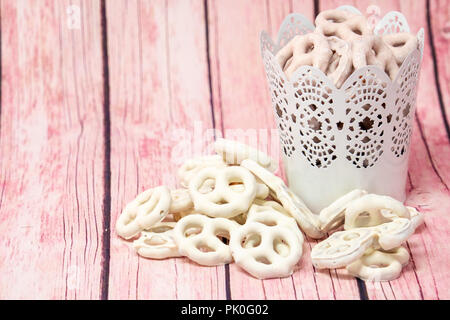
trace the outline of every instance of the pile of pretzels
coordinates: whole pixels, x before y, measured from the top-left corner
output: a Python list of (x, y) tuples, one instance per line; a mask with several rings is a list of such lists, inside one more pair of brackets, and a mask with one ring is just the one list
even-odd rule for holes
[(409, 259), (408, 253), (401, 245), (414, 231), (422, 220), (422, 215), (412, 207), (406, 207), (400, 202), (389, 197), (369, 194), (361, 190), (355, 190), (343, 196), (317, 214), (312, 213), (301, 199), (286, 186), (282, 179), (274, 174), (276, 163), (266, 154), (244, 144), (231, 140), (219, 139), (213, 144), (216, 154), (188, 160), (178, 169), (179, 183), (183, 188), (171, 190), (163, 185), (144, 191), (126, 206), (116, 222), (116, 233), (124, 239), (133, 240), (133, 247), (140, 256), (153, 259), (162, 259), (185, 256), (200, 265), (213, 266), (234, 262), (251, 275), (259, 279), (286, 277), (291, 275), (302, 256), (304, 237), (302, 231), (311, 238), (318, 239), (326, 237), (327, 233), (344, 225), (345, 231), (336, 232), (327, 239), (314, 247), (311, 254), (313, 264), (318, 268), (335, 268), (346, 267), (349, 273), (361, 278), (380, 281), (393, 279), (399, 275), (402, 267)]
[(333, 83), (339, 89), (347, 78), (357, 69), (369, 65), (379, 66), (393, 81), (396, 76), (402, 63), (411, 52), (418, 47), (417, 36), (406, 32), (381, 35), (375, 35), (365, 16), (342, 9), (322, 11), (316, 18), (315, 23), (316, 27), (314, 32), (303, 35), (298, 35), (293, 38), (276, 54), (276, 58), (282, 69), (289, 79), (300, 66), (310, 66), (320, 69)]

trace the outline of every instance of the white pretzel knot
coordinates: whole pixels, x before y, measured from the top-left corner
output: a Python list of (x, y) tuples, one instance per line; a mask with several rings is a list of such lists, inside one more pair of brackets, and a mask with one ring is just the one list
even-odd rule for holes
[[(411, 219), (396, 217), (390, 222), (383, 223), (377, 226), (356, 228), (344, 231), (334, 233), (328, 238), (317, 245), (312, 249), (311, 256), (313, 264), (319, 268), (338, 268), (343, 267), (361, 258), (368, 248), (376, 249), (391, 250), (398, 247), (412, 235), (423, 219), (422, 215), (413, 208), (411, 208)], [(390, 214), (391, 217), (395, 216)]]
[(359, 259), (346, 266), (346, 269), (349, 274), (367, 281), (390, 281), (398, 278), (402, 270), (403, 266), (407, 264), (409, 260), (409, 253), (404, 247), (399, 247), (389, 251), (377, 250), (369, 250)]
[(174, 230), (174, 238), (181, 254), (196, 262), (201, 265), (210, 266), (225, 264), (232, 261), (232, 257), (230, 247), (218, 238), (223, 237), (229, 239), (232, 232), (239, 227), (239, 223), (223, 218), (212, 218), (199, 214), (193, 214), (185, 217), (178, 221)]
[(178, 170), (178, 176), (180, 180), (180, 184), (184, 187), (187, 188), (192, 178), (201, 170), (208, 167), (226, 167), (227, 165), (223, 160), (221, 156), (217, 155), (211, 155), (207, 156), (203, 156), (198, 158), (190, 159), (186, 160), (183, 164)]
[(270, 200), (255, 199), (253, 202), (253, 204), (260, 206), (267, 207), (269, 207), (282, 214), (289, 217), (292, 217), (286, 209), (281, 205), (278, 202)]
[(347, 230), (354, 228), (376, 226), (386, 222), (392, 221), (392, 217), (401, 217), (409, 219), (410, 215), (409, 210), (399, 201), (388, 196), (377, 195), (373, 194), (367, 194), (349, 203), (345, 211), (345, 218), (344, 229)]
[(274, 192), (276, 197), (281, 203), (286, 210), (297, 222), (302, 230), (309, 236), (316, 239), (324, 237), (324, 233), (319, 228), (319, 220), (306, 206), (303, 201), (287, 188), (282, 179), (276, 176), (253, 161), (249, 159), (242, 161), (241, 166), (249, 170), (269, 187)]
[(169, 211), (171, 200), (170, 192), (168, 188), (164, 186), (160, 186), (155, 188), (146, 190), (137, 196), (133, 201), (126, 205), (122, 213), (117, 220), (116, 225), (116, 230), (119, 236), (126, 239), (130, 239), (144, 229), (149, 228), (163, 220)]
[(173, 222), (161, 222), (142, 232), (139, 238), (133, 242), (133, 246), (139, 255), (147, 258), (156, 259), (163, 259), (181, 256), (178, 250), (178, 248), (173, 237), (173, 230), (176, 224)]
[(193, 203), (188, 190), (186, 189), (174, 189), (176, 190), (171, 190), (171, 203), (169, 211), (171, 214), (176, 213), (185, 212), (192, 209), (193, 207)]
[(386, 34), (381, 37), (391, 50), (396, 60), (397, 65), (400, 66), (406, 58), (412, 51), (418, 47), (418, 43), (417, 36), (409, 33), (393, 33), (389, 34)]
[(303, 35), (297, 35), (292, 39), (275, 55), (278, 62), (288, 78), (300, 67), (306, 65), (318, 68), (322, 71), (325, 72), (328, 66), (329, 61), (332, 54), (331, 50), (326, 39), (323, 35), (315, 33), (310, 33)]
[(214, 149), (217, 154), (221, 156), (226, 163), (233, 165), (239, 165), (243, 160), (247, 159), (251, 159), (259, 163), (260, 165), (273, 172), (277, 169), (277, 165), (275, 161), (270, 157), (266, 154), (256, 149), (242, 143), (236, 141), (219, 138), (214, 143)]
[[(213, 217), (218, 217), (231, 218), (247, 211), (254, 199), (256, 194), (256, 184), (255, 177), (249, 171), (242, 167), (236, 166), (221, 168), (206, 168), (200, 171), (194, 176), (189, 185), (189, 192), (194, 203), (195, 210), (200, 213)], [(215, 182), (214, 188), (211, 192), (203, 193), (199, 190), (207, 179), (213, 179)], [(237, 192), (230, 187), (230, 184), (237, 181), (241, 182), (245, 190)]]
[(368, 193), (363, 190), (356, 189), (350, 192), (339, 198), (327, 207), (321, 210), (319, 214), (320, 224), (320, 229), (326, 232), (336, 228), (342, 224), (344, 220), (346, 210), (349, 204), (353, 201), (363, 196)]
[[(242, 268), (250, 274), (259, 279), (263, 279), (281, 277), (286, 277), (292, 274), (294, 267), (302, 257), (302, 246), (295, 232), (291, 228), (279, 225), (269, 226), (255, 221), (251, 221), (231, 232), (230, 246), (235, 262)], [(278, 249), (281, 243), (285, 246), (279, 253)], [(252, 239), (252, 246), (249, 245), (248, 238)]]
[(353, 43), (353, 65), (355, 69), (361, 68), (370, 65), (374, 65), (384, 70), (389, 77), (394, 80), (398, 72), (399, 68), (397, 64), (393, 53), (387, 44), (383, 40), (381, 36), (368, 36), (354, 42)]
[(332, 53), (329, 63), (328, 67), (325, 73), (327, 75), (337, 88), (340, 88), (352, 71), (352, 53), (351, 46), (345, 41), (333, 36), (328, 38), (328, 42)]
[(334, 10), (329, 10), (323, 11), (316, 17), (315, 22), (316, 28), (314, 32), (317, 33), (322, 34), (327, 37), (334, 36), (347, 41), (354, 41), (359, 39), (363, 36), (372, 34), (371, 29), (367, 22), (365, 16), (344, 10), (336, 9)]

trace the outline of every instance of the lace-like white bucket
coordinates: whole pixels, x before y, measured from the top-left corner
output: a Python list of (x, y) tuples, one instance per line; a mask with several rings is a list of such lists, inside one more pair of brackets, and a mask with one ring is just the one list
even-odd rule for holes
[[(415, 108), (417, 87), (424, 44), (424, 32), (422, 28), (418, 33), (419, 49), (412, 51), (402, 65), (395, 80), (391, 81), (384, 71), (374, 66), (369, 66), (356, 70), (339, 89), (317, 68), (306, 66), (300, 67), (288, 80), (274, 57), (278, 51), (295, 35), (308, 33), (315, 29), (313, 24), (300, 14), (292, 14), (286, 17), (279, 30), (277, 43), (273, 43), (265, 31), (261, 32), (261, 52), (268, 81), (277, 125), (279, 130), (282, 153), (288, 181), (290, 188), (299, 195), (314, 212), (318, 212), (340, 196), (356, 188), (361, 188), (373, 193), (389, 195), (401, 201), (405, 200), (405, 188), (407, 173), (410, 139)], [(374, 27), (374, 32), (379, 34), (410, 31), (404, 16), (398, 12), (390, 12)], [(345, 6), (345, 10), (358, 10), (351, 7)]]

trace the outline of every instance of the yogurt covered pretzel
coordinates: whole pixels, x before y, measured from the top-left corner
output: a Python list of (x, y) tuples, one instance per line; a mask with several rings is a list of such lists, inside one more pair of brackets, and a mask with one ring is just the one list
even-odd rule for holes
[(173, 230), (176, 224), (175, 222), (161, 222), (146, 230), (141, 232), (140, 238), (133, 242), (133, 246), (139, 255), (147, 258), (156, 259), (163, 259), (181, 256), (178, 250), (178, 248), (173, 237)]
[(276, 176), (253, 161), (249, 159), (242, 161), (241, 165), (249, 170), (269, 187), (275, 194), (276, 198), (280, 201), (283, 206), (296, 221), (304, 232), (309, 236), (316, 239), (324, 237), (324, 233), (319, 228), (319, 220), (306, 206), (300, 198), (287, 188), (282, 179)]
[[(258, 279), (263, 279), (281, 277), (286, 277), (292, 274), (294, 267), (302, 257), (302, 246), (297, 236), (291, 228), (279, 225), (269, 226), (255, 221), (251, 221), (232, 231), (230, 242), (230, 246), (235, 262), (246, 271)], [(245, 245), (247, 238), (257, 239), (251, 246)], [(281, 243), (286, 246), (283, 250), (279, 251), (279, 247), (276, 243)]]
[(228, 166), (223, 160), (221, 156), (217, 155), (210, 155), (208, 156), (203, 156), (198, 158), (190, 159), (186, 160), (183, 164), (178, 170), (178, 176), (180, 180), (180, 184), (184, 187), (187, 188), (191, 179), (201, 170), (208, 167), (215, 167), (220, 168)]
[(193, 203), (188, 190), (186, 189), (174, 189), (176, 190), (171, 190), (171, 203), (169, 211), (171, 213), (176, 213), (185, 212), (192, 209), (193, 207)]
[(409, 54), (415, 49), (417, 49), (418, 45), (417, 36), (409, 33), (392, 33), (390, 34), (386, 34), (382, 36), (383, 41), (386, 43), (393, 53), (396, 60), (397, 65), (400, 66)]
[(321, 34), (327, 37), (335, 36), (343, 40), (350, 41), (354, 41), (359, 39), (363, 36), (372, 34), (371, 29), (367, 22), (365, 16), (347, 11), (347, 10), (336, 9), (334, 10), (326, 10), (319, 13), (315, 20), (316, 30), (313, 32)]
[(243, 160), (247, 159), (251, 159), (257, 162), (262, 166), (267, 169), (273, 172), (277, 169), (277, 165), (275, 161), (266, 154), (256, 149), (242, 143), (236, 141), (219, 138), (214, 143), (214, 149), (217, 154), (221, 156), (226, 163), (233, 165), (239, 165)]
[(389, 251), (375, 250), (369, 250), (359, 259), (346, 266), (346, 269), (348, 273), (363, 280), (374, 281), (388, 281), (396, 279), (400, 274), (404, 265), (408, 264), (409, 258), (409, 253), (404, 247), (399, 247)]
[[(236, 166), (222, 168), (206, 168), (200, 171), (191, 181), (189, 185), (189, 192), (194, 203), (195, 210), (200, 213), (213, 217), (219, 217), (230, 218), (247, 211), (255, 197), (256, 193), (256, 182), (254, 177), (249, 171), (242, 167)], [(211, 192), (203, 193), (198, 190), (207, 179), (212, 179), (216, 182), (214, 188)], [(241, 181), (245, 190), (238, 192), (234, 191), (230, 186), (231, 182)]]
[(374, 65), (384, 70), (389, 77), (394, 81), (399, 69), (392, 51), (380, 36), (368, 36), (353, 42), (353, 65), (355, 69), (361, 68), (370, 65)]
[(352, 71), (352, 53), (351, 46), (345, 41), (333, 36), (328, 38), (328, 42), (331, 50), (332, 50), (332, 55), (330, 59), (328, 67), (325, 73), (327, 75), (337, 88), (340, 88)]
[(201, 265), (211, 266), (225, 264), (233, 261), (232, 257), (230, 247), (219, 239), (219, 237), (224, 237), (229, 239), (232, 232), (239, 227), (239, 223), (223, 218), (210, 218), (206, 216), (198, 214), (193, 214), (182, 218), (176, 225), (174, 231), (174, 238), (180, 253)]
[(332, 54), (331, 50), (325, 37), (322, 35), (314, 33), (310, 33), (303, 35), (297, 35), (286, 44), (276, 55), (276, 59), (289, 79), (293, 73), (300, 67), (306, 65), (316, 67), (325, 72), (328, 66), (329, 61)]
[(133, 201), (126, 205), (122, 213), (119, 217), (116, 223), (116, 230), (119, 236), (126, 239), (129, 239), (135, 236), (144, 229), (149, 228), (163, 220), (169, 211), (171, 200), (170, 192), (168, 188), (164, 186), (146, 190), (137, 196)]

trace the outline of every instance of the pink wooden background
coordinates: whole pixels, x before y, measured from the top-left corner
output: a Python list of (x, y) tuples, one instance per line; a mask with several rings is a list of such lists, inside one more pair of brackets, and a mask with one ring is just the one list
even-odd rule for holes
[[(89, 299), (373, 299), (450, 299), (450, 143), (450, 68), (450, 5), (446, 0), (319, 1), (305, 0), (204, 0), (129, 0), (87, 1), (1, 0), (0, 14), (1, 29), (0, 216), (0, 298)], [(210, 268), (198, 266), (184, 258), (156, 261), (139, 258), (114, 232), (114, 224), (123, 206), (140, 191), (160, 184), (175, 185), (175, 172), (177, 165), (172, 157), (178, 139), (174, 135), (181, 127), (194, 134), (196, 123), (225, 134), (228, 128), (262, 129), (275, 127), (264, 73), (259, 52), (259, 32), (265, 28), (274, 36), (283, 18), (290, 12), (300, 12), (312, 19), (315, 12), (347, 3), (354, 4), (363, 12), (370, 3), (380, 6), (382, 13), (397, 9), (405, 14), (413, 31), (425, 27), (426, 42), (411, 149), (407, 204), (420, 207), (426, 222), (406, 244), (412, 258), (399, 279), (384, 283), (364, 283), (335, 270), (318, 271), (312, 267), (309, 257), (311, 242), (305, 245), (304, 258), (291, 278), (264, 281), (253, 279), (234, 265)], [(72, 4), (80, 9), (80, 25), (73, 24)], [(198, 143), (204, 147), (215, 138), (211, 136)]]

